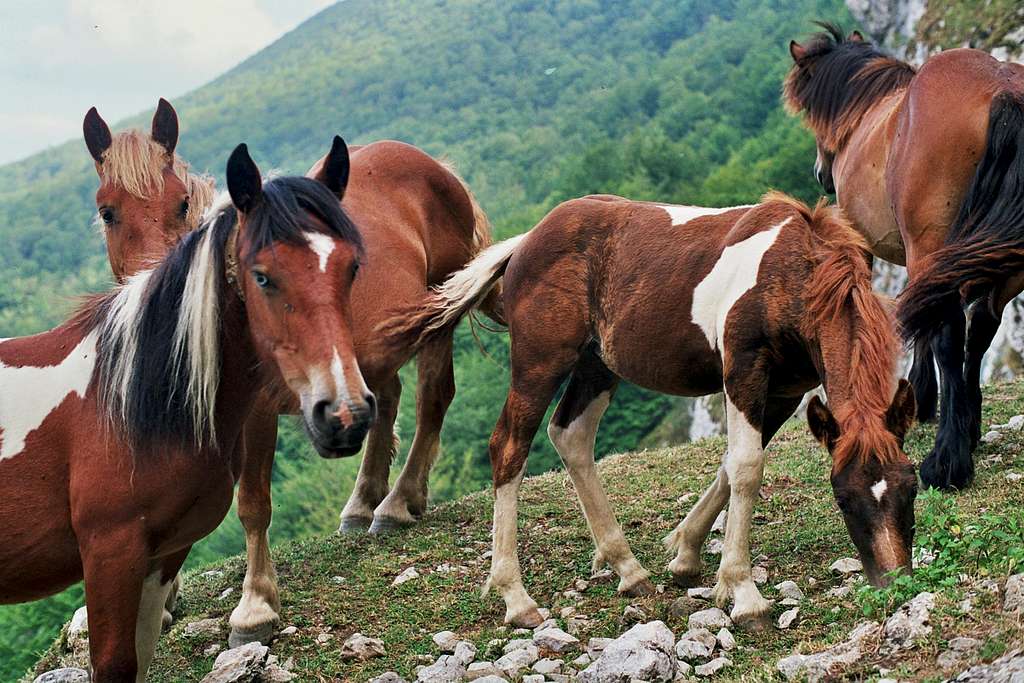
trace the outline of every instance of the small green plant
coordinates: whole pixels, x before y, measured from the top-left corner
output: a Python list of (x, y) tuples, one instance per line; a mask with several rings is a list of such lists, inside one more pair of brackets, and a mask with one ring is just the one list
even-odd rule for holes
[(919, 496), (915, 539), (919, 554), (931, 559), (917, 567), (912, 575), (898, 575), (884, 590), (865, 585), (857, 591), (857, 600), (865, 616), (879, 617), (923, 591), (946, 592), (952, 597), (963, 576), (986, 577), (1008, 575), (1024, 564), (1024, 522), (1020, 515), (987, 513), (970, 520), (963, 520), (954, 497), (929, 489)]

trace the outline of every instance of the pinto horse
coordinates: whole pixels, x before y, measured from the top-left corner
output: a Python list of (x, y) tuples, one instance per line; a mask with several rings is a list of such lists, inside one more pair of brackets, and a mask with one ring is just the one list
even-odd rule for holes
[(227, 513), (241, 464), (237, 455), (243, 427), (262, 386), (280, 376), (300, 398), (308, 434), (322, 453), (357, 452), (373, 418), (373, 400), (360, 374), (351, 337), (349, 296), (362, 254), (359, 233), (326, 185), (307, 178), (279, 178), (264, 184), (244, 145), (238, 146), (227, 164), (227, 178), (232, 204), (218, 207), (201, 227), (185, 236), (155, 269), (140, 271), (109, 293), (92, 298), (68, 322), (46, 333), (0, 342), (0, 602), (18, 602), (44, 597), (84, 578), (94, 682), (143, 680), (153, 655), (168, 592), (192, 544), (213, 530)]
[[(312, 177), (324, 179), (342, 162), (350, 173), (343, 207), (361, 228), (366, 260), (352, 291), (352, 330), (359, 365), (378, 402), (378, 418), (371, 429), (355, 488), (341, 515), (341, 531), (367, 529), (377, 532), (414, 523), (426, 510), (428, 474), (437, 454), (444, 415), (455, 393), (451, 337), (440, 337), (417, 351), (417, 428), (405, 465), (389, 493), (388, 476), (396, 445), (394, 427), (401, 391), (397, 370), (412, 356), (412, 348), (382, 349), (375, 331), (389, 307), (418, 303), (432, 285), (440, 284), (491, 242), (489, 222), (468, 188), (452, 170), (409, 144), (385, 141), (353, 148), (350, 168), (347, 149), (339, 137), (332, 148), (309, 172)], [(94, 108), (85, 116), (84, 135), (101, 181), (96, 199), (115, 273), (129, 274), (162, 246), (178, 239), (186, 226), (180, 217), (199, 207), (205, 196), (192, 189), (206, 181), (184, 172), (188, 166), (174, 154), (178, 129), (177, 116), (170, 104), (161, 99), (149, 137), (135, 131), (113, 135)], [(269, 551), (268, 530), (272, 515), (270, 484), (276, 437), (276, 415), (297, 410), (293, 399), (269, 394), (258, 399), (246, 424), (242, 474), (239, 482), (238, 513), (246, 534), (247, 570), (240, 602), (230, 617), (232, 646), (255, 640), (268, 641), (275, 631), (280, 605), (276, 575)], [(497, 291), (482, 306), (484, 312), (500, 321)], [(145, 179), (130, 187), (123, 178)]]
[[(940, 306), (924, 306), (930, 284), (916, 282), (933, 258), (946, 259), (982, 236), (1022, 230), (1021, 212), (1009, 216), (987, 206), (1020, 205), (1020, 173), (1024, 163), (1024, 65), (1000, 62), (980, 50), (956, 49), (933, 56), (918, 70), (881, 52), (855, 32), (846, 37), (835, 25), (823, 24), (826, 30), (803, 44), (789, 44), (794, 64), (785, 82), (784, 98), (791, 112), (802, 112), (817, 141), (816, 175), (827, 191), (835, 191), (840, 204), (875, 255), (908, 268), (908, 291), (900, 304), (908, 335), (914, 342), (915, 361), (911, 376), (924, 419), (933, 415), (936, 391), (933, 366), (936, 359), (941, 376), (941, 408), (935, 447), (922, 463), (920, 475), (925, 486), (959, 490), (971, 482), (975, 470), (971, 454), (981, 435), (980, 363), (999, 326), (1002, 307), (1024, 287), (1024, 278), (1004, 278), (988, 305), (973, 307), (969, 328), (956, 296), (943, 298)], [(933, 256), (947, 241), (951, 248)], [(975, 226), (986, 224), (980, 237)]]
[(679, 583), (691, 584), (701, 576), (700, 549), (717, 515), (728, 504), (725, 544), (714, 593), (719, 606), (733, 599), (732, 620), (753, 626), (765, 625), (770, 607), (751, 578), (749, 538), (753, 508), (762, 480), (765, 446), (810, 390), (823, 383), (829, 406), (813, 398), (808, 409), (809, 428), (833, 455), (831, 482), (846, 524), (873, 584), (884, 584), (891, 570), (909, 569), (917, 475), (901, 447), (914, 415), (914, 396), (909, 384), (895, 380), (897, 344), (890, 315), (872, 291), (867, 251), (837, 209), (820, 205), (813, 210), (784, 195), (772, 194), (759, 206), (721, 209), (662, 205), (603, 195), (573, 200), (558, 206), (528, 233), (493, 246), (453, 277), (415, 312), (404, 312), (385, 327), (390, 339), (402, 346), (445, 333), (503, 276), (503, 303), (511, 339), (511, 387), (489, 445), (495, 489), (494, 552), (488, 586), (498, 589), (506, 604), (506, 622), (533, 627), (543, 619), (522, 583), (516, 546), (517, 497), (532, 439), (560, 384), (569, 382), (547, 430), (570, 475), (596, 545), (594, 569), (608, 562), (621, 578), (618, 591), (631, 594), (651, 590), (648, 574), (633, 555), (602, 490), (594, 465), (595, 432), (621, 378), (663, 393), (701, 397), (725, 389), (729, 446), (714, 482), (665, 543), (677, 553), (668, 568)]

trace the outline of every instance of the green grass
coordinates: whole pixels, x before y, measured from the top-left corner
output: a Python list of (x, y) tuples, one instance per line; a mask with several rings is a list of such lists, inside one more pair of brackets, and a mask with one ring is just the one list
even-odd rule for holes
[[(896, 656), (869, 655), (848, 677), (876, 678), (879, 666), (906, 680), (940, 680), (935, 658), (949, 638), (969, 634), (985, 643), (976, 660), (988, 660), (1021, 643), (1021, 627), (1001, 612), (998, 595), (979, 592), (972, 613), (962, 615), (956, 604), (978, 583), (1019, 571), (1024, 486), (1005, 480), (1007, 470), (1024, 471), (1024, 432), (1008, 434), (1000, 443), (979, 448), (977, 480), (971, 489), (959, 495), (926, 494), (918, 497), (918, 540), (940, 551), (930, 568), (884, 592), (865, 589), (845, 600), (826, 595), (837, 582), (827, 568), (834, 559), (855, 554), (832, 498), (828, 480), (829, 456), (812, 441), (804, 425), (795, 421), (780, 432), (769, 449), (764, 495), (755, 510), (752, 556), (765, 555), (770, 578), (763, 591), (767, 598), (777, 598), (773, 585), (785, 579), (795, 580), (806, 593), (798, 623), (789, 630), (758, 633), (735, 632), (740, 647), (729, 656), (735, 663), (718, 678), (730, 680), (775, 680), (775, 661), (797, 650), (811, 653), (839, 641), (869, 613), (875, 616), (923, 589), (938, 593), (932, 637), (915, 650)], [(435, 654), (430, 635), (447, 628), (474, 642), (483, 653), (488, 640), (508, 634), (502, 626), (503, 604), (495, 594), (481, 599), (480, 589), (487, 572), (492, 499), (486, 492), (433, 508), (418, 527), (383, 538), (331, 536), (278, 547), (274, 551), (282, 589), (283, 625), (296, 624), (298, 635), (275, 642), (271, 650), (283, 661), (293, 657), (301, 681), (364, 680), (389, 669), (413, 677), (418, 655)], [(686, 492), (700, 492), (711, 482), (726, 441), (717, 437), (686, 446), (613, 456), (601, 462), (600, 474), (635, 553), (658, 583), (670, 584), (661, 539), (687, 511), (677, 500)], [(568, 477), (560, 471), (527, 480), (522, 490), (519, 547), (527, 589), (543, 605), (554, 609), (570, 604), (559, 594), (589, 572), (592, 545)], [(161, 641), (151, 681), (196, 680), (210, 670), (213, 658), (202, 654), (210, 644), (226, 641), (226, 619), (236, 600), (245, 565), (239, 557), (188, 574), (175, 625)], [(682, 634), (686, 615), (670, 616), (669, 605), (686, 593), (668, 584), (663, 594), (631, 600), (617, 596), (611, 582), (591, 584), (576, 606), (593, 621), (585, 637), (618, 635), (623, 608), (632, 603)], [(1003, 422), (1024, 410), (1024, 382), (988, 387), (984, 425)], [(385, 640), (388, 656), (358, 665), (340, 661), (340, 643), (355, 630)], [(219, 638), (184, 638), (184, 624), (205, 617), (223, 617), (225, 629)], [(908, 453), (918, 463), (931, 445), (933, 427), (917, 426), (908, 440)], [(398, 587), (390, 586), (395, 575), (413, 565), (423, 576)], [(705, 584), (711, 585), (718, 557), (705, 555)], [(57, 653), (51, 649), (39, 669), (54, 665)], [(224, 572), (222, 576), (203, 576), (201, 572), (212, 567)], [(329, 644), (316, 643), (318, 634), (331, 633)], [(443, 562), (453, 565), (455, 572), (435, 571)], [(232, 585), (236, 591), (224, 601), (218, 596)]]

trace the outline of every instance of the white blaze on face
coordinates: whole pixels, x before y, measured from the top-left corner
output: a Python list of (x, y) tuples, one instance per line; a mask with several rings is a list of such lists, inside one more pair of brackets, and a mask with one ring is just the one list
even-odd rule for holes
[(669, 216), (672, 222), (673, 226), (679, 226), (701, 217), (717, 215), (737, 209), (746, 208), (750, 208), (754, 205), (746, 205), (730, 207), (715, 208), (681, 205), (659, 205)]
[(91, 331), (59, 364), (40, 367), (30, 366), (12, 367), (0, 362), (0, 446), (0, 461), (16, 456), (24, 450), (27, 437), (31, 432), (40, 427), (48, 415), (61, 404), (66, 397), (73, 393), (82, 398), (88, 389), (96, 359), (97, 333)]
[(723, 336), (727, 315), (739, 298), (756, 285), (761, 259), (774, 243), (781, 230), (791, 219), (787, 218), (771, 229), (757, 233), (742, 241), (725, 248), (711, 271), (694, 289), (691, 318), (703, 331), (711, 347), (717, 350)]
[(871, 486), (871, 491), (876, 501), (881, 502), (882, 499), (887, 490), (887, 482), (884, 478)]
[(319, 266), (321, 272), (326, 272), (328, 260), (335, 247), (335, 240), (326, 234), (313, 232), (307, 232), (305, 235), (311, 250), (318, 256)]

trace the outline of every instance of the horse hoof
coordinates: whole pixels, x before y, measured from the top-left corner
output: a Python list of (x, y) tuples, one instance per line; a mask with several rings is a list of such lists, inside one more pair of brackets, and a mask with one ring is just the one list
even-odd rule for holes
[(701, 574), (698, 572), (691, 573), (673, 574), (672, 577), (672, 581), (674, 585), (680, 588), (689, 588), (701, 586)]
[(536, 607), (533, 607), (528, 610), (516, 615), (506, 618), (506, 623), (518, 628), (535, 628), (544, 622), (544, 618)]
[(944, 459), (937, 451), (932, 451), (921, 464), (920, 473), (922, 484), (927, 488), (934, 488), (947, 491), (962, 490), (968, 487), (974, 477), (974, 462), (969, 454), (964, 458), (946, 456)]
[(737, 628), (750, 632), (761, 632), (772, 628), (772, 621), (770, 612), (766, 612), (762, 614), (753, 614), (734, 618), (733, 621)]
[(228, 640), (229, 648), (235, 648), (253, 642), (259, 642), (264, 645), (269, 645), (276, 632), (276, 623), (261, 624), (249, 629), (232, 628)]
[(173, 622), (173, 614), (165, 608), (162, 615), (162, 630), (166, 630), (169, 629)]
[(379, 535), (403, 529), (412, 525), (410, 523), (390, 517), (374, 517), (374, 518), (369, 528), (369, 533), (375, 535)]
[(639, 597), (653, 595), (657, 590), (650, 580), (646, 579), (646, 578), (619, 592), (623, 595), (629, 597)]
[(339, 528), (339, 534), (352, 534), (365, 532), (369, 529), (373, 521), (371, 518), (357, 517), (344, 517)]

